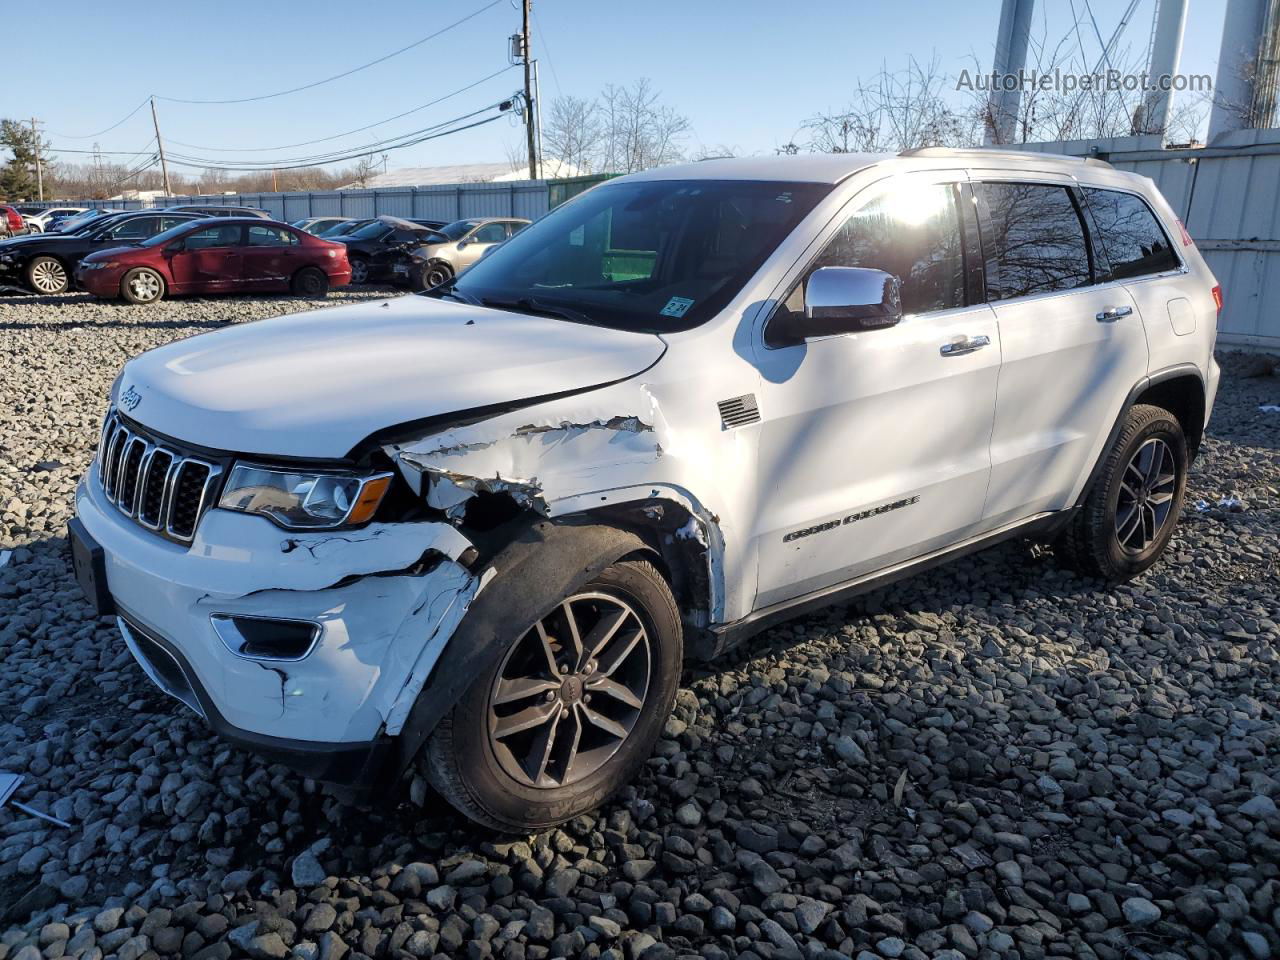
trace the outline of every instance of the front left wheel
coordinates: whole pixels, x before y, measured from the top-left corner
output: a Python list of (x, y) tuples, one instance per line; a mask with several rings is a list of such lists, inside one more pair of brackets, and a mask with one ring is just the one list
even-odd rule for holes
[(52, 295), (66, 292), (70, 286), (70, 278), (65, 265), (53, 256), (37, 256), (31, 260), (26, 269), (26, 278), (28, 286), (38, 294)]
[(493, 666), (478, 677), (433, 732), (419, 759), (428, 780), (447, 801), (474, 821), (508, 832), (532, 832), (553, 826), (596, 807), (634, 776), (649, 757), (673, 706), (682, 660), (682, 625), (676, 603), (664, 578), (651, 563), (624, 559), (561, 601), (549, 601), (547, 613), (521, 637), (513, 638)]
[(121, 282), (121, 294), (126, 301), (135, 304), (149, 304), (157, 302), (164, 297), (165, 283), (163, 277), (153, 269), (143, 267), (134, 269), (125, 274)]

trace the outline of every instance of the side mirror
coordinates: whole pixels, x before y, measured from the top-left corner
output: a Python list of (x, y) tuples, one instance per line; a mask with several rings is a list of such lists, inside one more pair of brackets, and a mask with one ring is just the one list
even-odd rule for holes
[(779, 317), (770, 325), (769, 340), (773, 344), (794, 343), (813, 338), (872, 330), (895, 325), (902, 320), (900, 282), (897, 277), (879, 269), (830, 266), (820, 268), (808, 277), (805, 288), (805, 310), (803, 314), (789, 314)]

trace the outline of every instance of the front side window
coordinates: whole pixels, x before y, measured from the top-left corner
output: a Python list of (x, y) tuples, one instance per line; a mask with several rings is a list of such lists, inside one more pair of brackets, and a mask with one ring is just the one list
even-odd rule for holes
[[(858, 267), (882, 270), (900, 279), (903, 314), (918, 314), (964, 306), (964, 265), (959, 212), (954, 187), (948, 184), (920, 184), (900, 183), (880, 193), (853, 213), (806, 273), (806, 277), (816, 269), (827, 266)], [(786, 305), (793, 309), (803, 309), (803, 282)]]
[(127, 220), (108, 230), (106, 235), (112, 240), (138, 240), (147, 238), (159, 232), (160, 228), (159, 218), (153, 217), (142, 217)]
[(1139, 196), (1119, 191), (1085, 187), (1083, 191), (1098, 231), (1098, 238), (1110, 266), (1110, 279), (1123, 279), (1159, 273), (1177, 269), (1180, 265), (1169, 239), (1148, 205)]
[(502, 244), (459, 278), (454, 287), (459, 295), (481, 302), (528, 304), (533, 311), (573, 313), (580, 321), (616, 328), (659, 333), (691, 329), (708, 320), (727, 304), (816, 203), (832, 189), (831, 185), (766, 181), (646, 180), (605, 184), (579, 195)]
[(986, 283), (989, 301), (997, 301), (1076, 288), (1091, 283), (1091, 265), (1083, 225), (1069, 190), (1063, 186), (1018, 182), (992, 182), (976, 184), (979, 196), (984, 200), (988, 215), (988, 227), (982, 238), (986, 263)]
[(274, 246), (289, 246), (299, 242), (293, 233), (284, 229), (270, 226), (261, 226), (253, 225), (248, 228), (248, 245), (253, 247)]

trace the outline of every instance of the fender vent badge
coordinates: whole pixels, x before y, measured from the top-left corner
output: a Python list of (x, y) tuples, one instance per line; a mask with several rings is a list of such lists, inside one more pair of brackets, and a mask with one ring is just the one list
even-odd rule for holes
[(753, 393), (721, 401), (717, 403), (722, 421), (722, 429), (731, 429), (760, 421), (760, 416), (756, 399)]

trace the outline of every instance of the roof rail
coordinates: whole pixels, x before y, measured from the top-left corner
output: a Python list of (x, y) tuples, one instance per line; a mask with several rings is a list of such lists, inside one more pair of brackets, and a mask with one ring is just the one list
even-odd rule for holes
[(1025, 161), (1045, 158), (1111, 168), (1111, 164), (1097, 157), (1084, 157), (1062, 154), (1033, 151), (1006, 150), (979, 148), (920, 147), (901, 151), (898, 157), (975, 158), (988, 158)]

